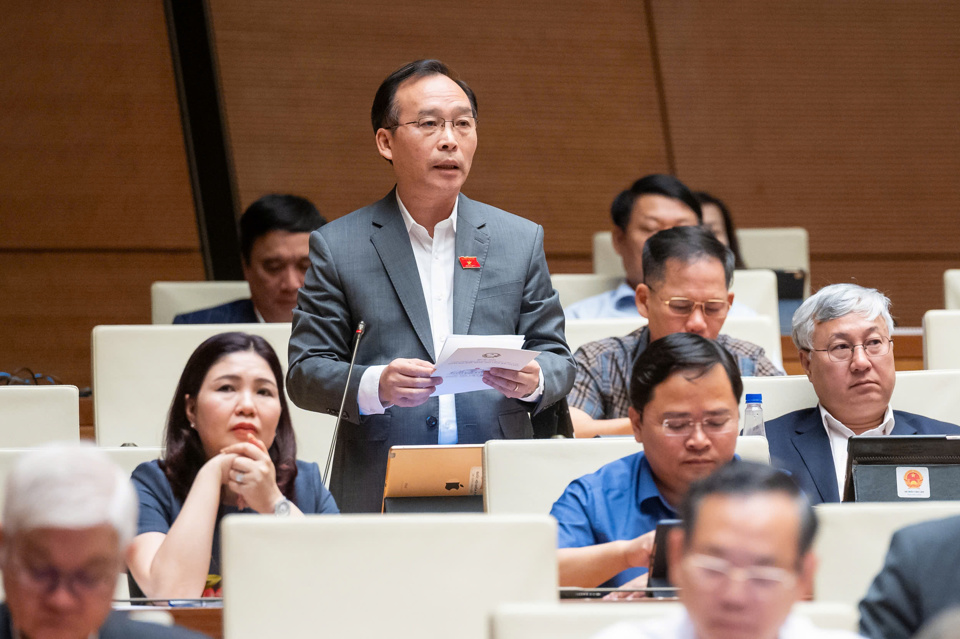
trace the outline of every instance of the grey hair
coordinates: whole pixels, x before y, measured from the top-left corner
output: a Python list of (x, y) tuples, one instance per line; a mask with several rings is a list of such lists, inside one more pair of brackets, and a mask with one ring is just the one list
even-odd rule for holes
[(77, 444), (56, 443), (25, 452), (17, 461), (6, 482), (2, 521), (5, 534), (11, 538), (19, 532), (42, 528), (62, 528), (73, 529), (88, 528), (104, 524), (112, 526), (118, 534), (121, 550), (126, 548), (137, 532), (138, 497), (130, 479), (109, 457), (104, 451), (89, 443), (84, 442)]
[(870, 321), (881, 316), (888, 329), (888, 336), (893, 334), (893, 320), (889, 310), (891, 302), (885, 295), (876, 289), (868, 288), (849, 283), (826, 285), (804, 302), (793, 315), (792, 324), (792, 339), (796, 347), (801, 350), (809, 350), (813, 348), (812, 337), (817, 324), (840, 318), (852, 313), (861, 315)]

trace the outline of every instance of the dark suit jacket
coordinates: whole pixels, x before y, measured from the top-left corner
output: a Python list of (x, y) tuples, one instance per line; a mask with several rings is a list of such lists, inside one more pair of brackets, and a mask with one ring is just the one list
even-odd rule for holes
[[(157, 624), (132, 621), (124, 613), (112, 612), (99, 630), (99, 639), (199, 639), (207, 636), (176, 626), (169, 627)], [(10, 612), (5, 602), (0, 607), (0, 639), (13, 639)]]
[[(765, 428), (770, 450), (771, 462), (774, 466), (789, 471), (813, 504), (839, 502), (840, 497), (835, 468), (828, 436), (818, 407), (792, 412), (767, 422)], [(960, 435), (960, 426), (901, 411), (894, 410), (894, 422), (893, 435), (938, 434)]]
[(860, 606), (860, 633), (871, 639), (908, 639), (925, 623), (947, 608), (960, 605), (960, 515), (949, 518), (919, 523), (904, 528), (894, 534), (883, 569), (875, 578)]
[[(395, 195), (393, 191), (382, 200), (329, 223), (310, 235), (311, 264), (295, 310), (289, 352), (288, 392), (295, 403), (305, 409), (336, 414), (344, 390), (356, 326), (362, 318), (367, 324), (348, 392), (332, 470), (331, 490), (342, 512), (380, 511), (388, 449), (393, 445), (437, 444), (438, 399), (433, 397), (421, 406), (409, 408), (390, 407), (383, 415), (360, 416), (357, 397), (361, 376), (370, 365), (385, 365), (397, 357), (435, 361), (433, 339), (417, 265)], [(531, 438), (534, 434), (530, 416), (564, 398), (572, 385), (575, 367), (563, 333), (564, 319), (558, 296), (552, 287), (543, 249), (543, 229), (539, 225), (460, 195), (456, 237), (456, 256), (476, 257), (482, 268), (467, 269), (454, 262), (453, 334), (524, 334), (525, 348), (542, 351), (537, 360), (544, 374), (544, 392), (537, 405), (508, 398), (493, 390), (456, 395), (456, 409), (459, 444), (479, 443), (498, 438)]]
[(173, 319), (173, 324), (202, 324), (235, 323), (256, 323), (260, 321), (257, 316), (252, 301), (248, 299), (242, 299), (217, 306), (188, 313), (179, 314)]

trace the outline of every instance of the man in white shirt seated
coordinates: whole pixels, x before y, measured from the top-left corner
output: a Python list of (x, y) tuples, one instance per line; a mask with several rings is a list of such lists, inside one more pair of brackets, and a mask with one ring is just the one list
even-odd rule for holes
[(668, 541), (669, 577), (678, 588), (684, 611), (659, 619), (618, 623), (597, 635), (595, 639), (843, 639), (857, 637), (850, 632), (818, 629), (807, 619), (790, 613), (793, 604), (811, 591), (816, 561), (811, 549), (817, 526), (816, 516), (809, 502), (788, 475), (765, 465), (742, 461), (731, 463), (692, 485), (681, 506), (682, 528), (674, 529)]
[(854, 435), (901, 435), (934, 434), (960, 435), (960, 426), (893, 409), (889, 403), (896, 381), (892, 334), (893, 321), (889, 311), (890, 300), (879, 291), (852, 284), (834, 284), (823, 288), (806, 300), (794, 314), (792, 338), (799, 351), (800, 362), (820, 401), (817, 406), (792, 412), (767, 422), (765, 428), (773, 464), (790, 472), (812, 503), (839, 502), (847, 465), (847, 440)]
[[(611, 215), (614, 226), (612, 236), (614, 249), (621, 257), (626, 277), (615, 289), (579, 301), (563, 309), (567, 319), (629, 318), (640, 315), (635, 299), (636, 287), (643, 282), (642, 252), (646, 241), (659, 231), (681, 226), (696, 226), (701, 224), (703, 218), (700, 204), (692, 192), (677, 178), (671, 175), (654, 174), (641, 177), (628, 189), (617, 195), (611, 206)], [(757, 315), (752, 309), (735, 302), (729, 310), (729, 316), (744, 317)]]

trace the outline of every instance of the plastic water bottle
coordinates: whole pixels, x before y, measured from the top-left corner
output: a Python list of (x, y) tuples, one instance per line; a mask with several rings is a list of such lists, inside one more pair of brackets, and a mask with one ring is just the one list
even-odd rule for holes
[(765, 431), (762, 407), (762, 394), (747, 394), (744, 415), (743, 435), (748, 436), (765, 436)]

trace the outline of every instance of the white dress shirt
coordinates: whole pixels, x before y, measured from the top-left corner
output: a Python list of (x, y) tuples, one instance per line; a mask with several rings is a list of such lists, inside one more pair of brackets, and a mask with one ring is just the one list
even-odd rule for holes
[[(650, 620), (626, 621), (613, 625), (593, 636), (593, 639), (697, 639), (697, 634), (686, 610)], [(781, 627), (777, 635), (778, 639), (857, 639), (860, 635), (842, 630), (824, 629), (817, 627), (806, 617), (796, 614), (790, 614)]]
[[(847, 462), (847, 440), (856, 434), (837, 420), (821, 405), (819, 405), (822, 420), (829, 438), (838, 484), (839, 495), (843, 495)], [(888, 404), (883, 420), (880, 425), (861, 434), (868, 436), (877, 436), (888, 435), (892, 432), (894, 425), (894, 417), (892, 409)]]
[[(435, 225), (432, 238), (425, 227), (416, 222), (397, 194), (397, 202), (407, 230), (417, 265), (428, 313), (431, 328), (435, 356), (439, 355), (445, 340), (453, 332), (453, 287), (456, 264), (456, 232), (459, 198), (455, 201), (450, 217)], [(382, 414), (388, 407), (379, 402), (379, 381), (385, 365), (367, 367), (362, 377), (358, 395), (358, 402), (361, 414)], [(458, 444), (455, 394), (438, 395), (439, 406), (438, 444)], [(543, 374), (541, 369), (538, 388), (524, 400), (533, 402), (538, 401), (543, 391)]]

